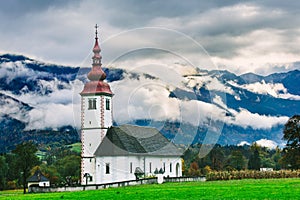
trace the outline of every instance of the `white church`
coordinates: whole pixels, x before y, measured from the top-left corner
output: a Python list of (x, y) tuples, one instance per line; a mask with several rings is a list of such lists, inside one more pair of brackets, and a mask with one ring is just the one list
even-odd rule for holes
[(98, 42), (97, 29), (96, 24), (96, 31), (95, 44), (93, 49), (92, 66), (91, 70), (87, 76), (89, 80), (84, 86), (84, 90), (80, 93), (81, 97), (81, 139), (82, 143), (81, 162), (81, 185), (100, 184), (133, 180), (137, 178), (150, 177), (162, 172), (164, 177), (178, 177), (182, 176), (182, 164), (180, 156), (183, 155), (176, 146), (166, 138), (155, 128), (143, 127), (128, 125), (124, 125), (116, 127), (112, 126), (113, 122), (112, 111), (112, 100), (113, 94), (108, 83), (105, 82), (106, 74), (102, 69), (100, 50)]

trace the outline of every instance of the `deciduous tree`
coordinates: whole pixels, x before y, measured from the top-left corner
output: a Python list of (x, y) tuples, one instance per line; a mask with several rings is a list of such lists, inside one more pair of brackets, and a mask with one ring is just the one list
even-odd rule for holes
[(38, 164), (38, 158), (35, 154), (37, 151), (37, 147), (31, 142), (25, 142), (16, 146), (16, 149), (12, 151), (15, 155), (16, 153), (16, 161), (18, 169), (21, 174), (22, 179), (23, 189), (24, 195), (26, 192), (26, 179), (29, 177), (31, 168), (36, 165)]
[(283, 151), (283, 157), (282, 161), (285, 165), (285, 166), (290, 168), (293, 169), (299, 169), (300, 167), (300, 115), (294, 115), (294, 116), (290, 118), (286, 124), (285, 123), (283, 134), (284, 132), (283, 139), (287, 141), (286, 146)]

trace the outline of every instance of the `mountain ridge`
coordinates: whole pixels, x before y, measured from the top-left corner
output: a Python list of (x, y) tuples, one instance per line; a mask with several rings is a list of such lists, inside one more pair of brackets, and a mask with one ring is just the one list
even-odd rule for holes
[[(185, 112), (181, 111), (181, 116), (188, 115), (187, 121), (178, 121), (178, 116), (167, 116), (163, 118), (155, 116), (149, 119), (135, 111), (132, 118), (125, 119), (126, 123), (149, 126), (154, 126), (170, 139), (179, 138), (176, 134), (181, 134), (187, 138), (189, 143), (202, 143), (208, 134), (209, 124), (223, 123), (222, 131), (217, 142), (221, 144), (237, 144), (243, 141), (250, 143), (260, 139), (274, 140), (279, 146), (282, 142), (281, 133), (285, 120), (295, 114), (300, 114), (300, 89), (296, 87), (300, 82), (300, 71), (296, 70), (262, 76), (251, 73), (244, 74), (239, 76), (226, 70), (198, 70), (196, 75), (183, 75), (177, 86), (162, 81), (162, 77), (145, 72), (135, 72), (120, 68), (103, 68), (107, 75), (107, 80), (116, 91), (116, 110), (121, 113), (129, 105), (120, 105), (120, 102), (129, 102), (134, 96), (125, 96), (140, 88), (139, 84), (150, 93), (157, 90), (156, 85), (163, 84), (164, 88), (159, 89), (167, 94), (162, 102), (173, 108), (171, 102), (175, 100), (184, 106)], [(73, 131), (78, 124), (72, 123), (73, 107), (78, 105), (78, 100), (74, 100), (74, 96), (78, 95), (74, 88), (81, 87), (87, 80), (86, 75), (89, 69), (44, 63), (21, 55), (4, 54), (0, 56), (0, 103), (1, 109), (0, 118), (2, 129), (0, 133), (0, 143), (9, 147), (0, 149), (1, 152), (9, 151), (18, 141), (8, 142), (15, 136), (23, 134), (23, 138), (42, 142), (37, 138), (24, 136), (24, 134), (31, 135), (35, 131), (37, 137), (46, 138), (41, 135), (47, 131), (55, 135), (59, 135), (58, 130), (63, 130), (62, 127), (68, 127), (73, 130), (71, 139), (64, 139), (64, 130), (60, 137), (50, 142), (63, 142), (68, 143), (80, 141), (80, 134)], [(202, 112), (198, 125), (189, 122), (190, 117), (194, 114), (192, 104)], [(143, 98), (135, 107), (140, 106), (146, 110), (152, 106)], [(122, 114), (116, 114), (114, 125), (120, 124)], [(183, 131), (185, 129), (191, 131), (191, 135)], [(146, 79), (149, 86), (142, 85)], [(186, 126), (196, 126), (190, 129)], [(178, 140), (179, 143), (187, 140)], [(119, 89), (124, 89), (124, 94)], [(208, 106), (212, 110), (207, 110)]]

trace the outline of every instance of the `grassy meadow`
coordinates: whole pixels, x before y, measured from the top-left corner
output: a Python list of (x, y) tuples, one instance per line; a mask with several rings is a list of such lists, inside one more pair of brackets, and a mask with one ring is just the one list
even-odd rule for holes
[(120, 199), (124, 200), (143, 199), (202, 199), (300, 199), (300, 179), (294, 179), (247, 179), (241, 180), (219, 181), (197, 182), (175, 183), (165, 183), (160, 185), (156, 184), (124, 187), (120, 188), (112, 188), (100, 190), (73, 192), (50, 193), (30, 194), (23, 195), (21, 190), (13, 191), (0, 191), (0, 199), (106, 199)]

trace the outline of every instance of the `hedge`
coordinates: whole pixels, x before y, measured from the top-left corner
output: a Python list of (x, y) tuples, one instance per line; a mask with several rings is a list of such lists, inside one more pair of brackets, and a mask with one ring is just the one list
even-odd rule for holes
[(256, 179), (285, 178), (300, 178), (300, 170), (292, 170), (294, 171), (289, 170), (271, 171), (262, 171), (246, 170), (242, 170), (240, 171), (213, 171), (209, 173), (206, 176), (206, 180), (208, 181), (221, 180), (226, 180), (245, 179)]

